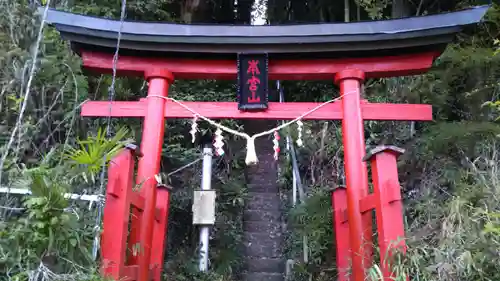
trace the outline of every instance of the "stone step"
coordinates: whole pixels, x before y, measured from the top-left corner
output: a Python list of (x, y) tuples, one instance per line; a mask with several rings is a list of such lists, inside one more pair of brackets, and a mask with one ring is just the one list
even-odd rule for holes
[[(273, 154), (274, 153), (270, 139), (258, 138), (255, 142), (257, 150), (259, 162), (255, 165), (248, 165), (245, 169), (248, 194), (245, 199), (245, 205), (243, 217), (243, 224), (244, 232), (243, 237), (244, 251), (241, 255), (245, 262), (245, 270), (242, 281), (284, 281), (285, 263), (284, 259), (282, 258), (284, 241), (282, 222), (282, 204), (279, 192), (277, 167), (277, 163), (274, 159)], [(245, 126), (249, 134), (253, 129), (257, 132), (266, 129), (262, 126), (252, 122), (249, 127)], [(261, 123), (267, 126), (275, 125), (268, 122)]]
[(264, 221), (265, 220), (261, 221), (245, 221), (243, 224), (244, 231), (247, 233), (257, 233), (270, 234), (274, 236), (278, 234), (283, 232), (282, 226), (280, 221), (274, 221), (270, 220)]
[(276, 273), (281, 273), (285, 272), (285, 262), (283, 259), (279, 258), (256, 258), (254, 258), (250, 257), (246, 258), (247, 267), (249, 272), (255, 272)]
[[(264, 175), (270, 176), (267, 178), (270, 179), (274, 178), (274, 180), (277, 180), (277, 170), (275, 169), (273, 164), (273, 169), (269, 169), (269, 166), (264, 165), (260, 165), (257, 167), (253, 167), (246, 169), (247, 173), (246, 174), (247, 182), (251, 182), (251, 180), (259, 180), (263, 179), (259, 176)], [(259, 164), (264, 162), (267, 160), (260, 157), (259, 158)], [(273, 161), (274, 163), (274, 158)]]
[(256, 209), (250, 210), (246, 209), (248, 210), (244, 210), (243, 216), (243, 220), (246, 222), (258, 221), (264, 221), (277, 222), (281, 220), (281, 212), (278, 210), (266, 210)]
[(247, 257), (272, 258), (280, 258), (283, 253), (283, 238), (281, 233), (274, 234), (264, 233), (244, 233), (244, 237), (243, 242), (245, 246), (246, 252)]
[(284, 281), (284, 277), (283, 274), (272, 273), (258, 272), (248, 272), (243, 275), (243, 280), (246, 281)]
[(246, 203), (246, 210), (276, 210), (281, 211), (281, 202), (279, 194), (275, 193), (252, 192), (248, 192)]
[[(278, 179), (277, 170), (268, 166), (264, 165), (259, 165), (259, 167), (252, 166), (252, 167), (246, 169), (246, 183), (249, 184), (263, 184), (268, 183), (266, 184), (276, 185)], [(259, 158), (259, 163), (261, 163), (266, 160)]]
[(251, 184), (247, 184), (247, 190), (250, 192), (268, 193), (273, 194), (278, 194), (279, 190), (278, 186), (275, 182), (271, 181), (266, 181), (262, 180), (262, 182), (257, 181), (253, 181)]

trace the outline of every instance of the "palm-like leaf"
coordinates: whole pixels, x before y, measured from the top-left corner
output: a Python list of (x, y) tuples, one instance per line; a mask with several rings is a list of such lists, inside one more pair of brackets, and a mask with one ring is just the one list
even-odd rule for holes
[(85, 166), (86, 170), (84, 177), (88, 175), (92, 178), (101, 170), (104, 160), (107, 166), (107, 164), (124, 146), (128, 141), (124, 139), (129, 134), (129, 130), (125, 128), (120, 128), (116, 134), (111, 139), (107, 139), (103, 130), (99, 129), (95, 137), (90, 137), (85, 140), (79, 140), (78, 142), (79, 148), (71, 148), (67, 151), (66, 156), (68, 159), (72, 161), (75, 166)]

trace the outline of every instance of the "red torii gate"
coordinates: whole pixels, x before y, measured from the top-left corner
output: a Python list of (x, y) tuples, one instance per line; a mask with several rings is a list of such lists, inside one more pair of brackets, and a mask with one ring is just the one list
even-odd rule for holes
[[(382, 73), (409, 73), (430, 68), (437, 53), (428, 53), (420, 56), (419, 60), (413, 60), (409, 57), (383, 57), (378, 61), (372, 60), (365, 62), (361, 60), (344, 63), (340, 60), (330, 64), (330, 75), (340, 87), (340, 94), (351, 93), (343, 97), (341, 101), (328, 104), (302, 119), (309, 120), (342, 120), (346, 181), (347, 186), (358, 187), (347, 189), (347, 219), (350, 223), (348, 232), (337, 231), (337, 245), (351, 243), (347, 251), (338, 253), (338, 266), (345, 266), (350, 249), (360, 249), (359, 254), (352, 255), (353, 263), (353, 272), (364, 272), (364, 265), (371, 264), (372, 245), (371, 240), (372, 214), (360, 209), (360, 201), (368, 195), (368, 180), (366, 164), (362, 160), (365, 155), (365, 144), (363, 120), (402, 120), (425, 121), (432, 120), (432, 109), (431, 105), (415, 104), (370, 103), (361, 99), (361, 84), (367, 77), (376, 77)], [(193, 113), (173, 102), (157, 97), (159, 95), (166, 97), (174, 76), (179, 73), (181, 77), (185, 73), (190, 77), (202, 78), (207, 69), (218, 68), (217, 78), (235, 76), (236, 63), (232, 62), (232, 67), (219, 67), (222, 63), (218, 61), (207, 62), (203, 65), (193, 64), (169, 64), (168, 60), (145, 61), (141, 58), (121, 56), (116, 71), (124, 73), (143, 73), (149, 84), (148, 94), (154, 97), (134, 102), (112, 102), (112, 106), (106, 101), (89, 101), (82, 106), (81, 115), (88, 117), (108, 116), (117, 117), (144, 117), (143, 137), (141, 143), (141, 151), (144, 156), (139, 161), (137, 182), (150, 178), (151, 186), (146, 185), (142, 190), (146, 202), (144, 212), (143, 223), (152, 225), (152, 216), (156, 200), (154, 177), (159, 171), (165, 118), (191, 118)], [(237, 102), (182, 102), (188, 107), (194, 109), (203, 116), (213, 119), (229, 118), (236, 119), (263, 119), (290, 120), (319, 105), (319, 103), (290, 102), (286, 103), (270, 103), (267, 111), (259, 112), (245, 112), (237, 110)], [(319, 78), (327, 73), (316, 74), (321, 67), (314, 63), (303, 63), (301, 68), (286, 68), (278, 61), (268, 67), (270, 76), (285, 77), (289, 79), (301, 79), (305, 76), (311, 79)], [(83, 51), (82, 56), (85, 67), (92, 70), (111, 71), (113, 55), (99, 54)], [(143, 242), (152, 241), (152, 229), (136, 227), (132, 220), (132, 229), (141, 229), (140, 237), (148, 237), (131, 239)], [(402, 212), (393, 215), (398, 218), (391, 223), (401, 228), (403, 224)], [(152, 245), (145, 244), (141, 267), (150, 262), (144, 259)], [(348, 65), (353, 63), (357, 68), (335, 69), (335, 65)], [(280, 69), (288, 69), (287, 73), (280, 72)], [(284, 65), (292, 63), (283, 60)], [(169, 69), (165, 69), (165, 65), (171, 65)], [(344, 223), (346, 219), (334, 223)], [(138, 235), (131, 232), (132, 237)]]
[[(365, 79), (419, 74), (427, 71), (446, 45), (463, 26), (478, 23), (488, 8), (480, 7), (459, 12), (442, 15), (396, 20), (391, 24), (383, 21), (366, 23), (326, 24), (321, 28), (311, 25), (249, 27), (197, 26), (127, 22), (124, 28), (121, 48), (127, 54), (121, 55), (116, 65), (118, 75), (143, 76), (149, 83), (148, 98), (133, 102), (113, 102), (89, 101), (82, 106), (81, 116), (142, 117), (144, 121), (138, 170), (135, 181), (143, 186), (139, 194), (130, 193), (133, 159), (131, 152), (124, 152), (111, 164), (107, 195), (113, 203), (106, 207), (102, 245), (103, 259), (114, 264), (112, 269), (108, 262), (104, 266), (104, 273), (113, 277), (142, 281), (159, 280), (163, 261), (163, 251), (152, 251), (153, 246), (163, 248), (168, 220), (168, 191), (161, 191), (159, 198), (155, 176), (159, 173), (165, 123), (165, 118), (193, 118), (193, 113), (178, 104), (166, 100), (169, 87), (176, 79), (236, 79), (238, 69), (234, 54), (247, 52), (273, 54), (269, 60), (268, 71), (269, 79), (292, 80), (334, 80), (340, 87), (341, 100), (324, 106), (302, 119), (307, 120), (342, 120), (346, 183), (347, 188), (334, 191), (332, 201), (334, 210), (337, 251), (337, 265), (340, 273), (348, 267), (349, 257), (352, 261), (352, 278), (340, 274), (339, 280), (365, 281), (365, 270), (372, 264), (372, 216), (368, 210), (376, 209), (382, 263), (390, 249), (389, 242), (404, 235), (400, 192), (397, 178), (396, 155), (403, 151), (393, 147), (381, 147), (366, 156), (363, 120), (404, 120), (425, 121), (432, 120), (431, 105), (369, 103), (361, 98), (361, 85)], [(111, 73), (113, 66), (111, 47), (115, 45), (118, 22), (50, 10), (48, 20), (70, 41), (81, 56), (85, 68), (100, 73)], [(209, 119), (261, 119), (292, 120), (316, 106), (320, 103), (269, 103), (267, 110), (256, 112), (240, 111), (236, 102), (181, 102)], [(128, 245), (129, 250), (140, 241), (142, 252), (137, 256), (126, 257), (122, 251), (127, 247), (126, 227), (130, 205), (135, 206), (137, 217), (133, 217)], [(321, 54), (338, 58), (283, 59), (288, 56), (292, 57), (295, 51), (305, 55)], [(371, 161), (373, 169), (374, 193), (369, 195), (366, 161)], [(209, 54), (214, 56), (202, 59), (195, 58), (189, 54)], [(383, 265), (384, 277), (390, 280), (390, 268)], [(255, 28), (261, 28), (260, 32), (249, 31)]]

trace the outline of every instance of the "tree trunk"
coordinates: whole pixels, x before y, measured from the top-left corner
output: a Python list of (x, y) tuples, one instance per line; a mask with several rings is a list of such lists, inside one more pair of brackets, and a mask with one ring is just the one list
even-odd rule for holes
[(208, 17), (206, 9), (208, 7), (207, 2), (206, 0), (184, 0), (181, 5), (181, 18), (184, 23), (202, 22), (205, 18), (206, 17)]
[(392, 0), (392, 18), (401, 18), (408, 17), (409, 15), (409, 6), (407, 2), (407, 0)]

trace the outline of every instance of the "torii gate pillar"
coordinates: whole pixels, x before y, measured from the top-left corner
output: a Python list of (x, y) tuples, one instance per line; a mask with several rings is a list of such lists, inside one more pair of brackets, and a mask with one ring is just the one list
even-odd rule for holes
[[(164, 246), (164, 237), (158, 237), (154, 239), (153, 234), (154, 224), (154, 217), (157, 200), (157, 182), (154, 176), (159, 173), (160, 169), (161, 158), (165, 126), (165, 120), (164, 116), (166, 105), (166, 98), (168, 95), (168, 90), (174, 79), (172, 73), (164, 69), (152, 69), (144, 72), (145, 78), (149, 82), (147, 108), (143, 121), (143, 129), (141, 145), (141, 150), (144, 156), (138, 162), (137, 183), (141, 188), (141, 194), (145, 199), (145, 205), (142, 220), (139, 213), (132, 216), (131, 223), (130, 245), (134, 245), (141, 240), (140, 250), (138, 255), (139, 273), (138, 280), (149, 280), (149, 271), (151, 262), (157, 266), (156, 275), (160, 274), (163, 261), (163, 250), (152, 253), (152, 246), (162, 250)], [(168, 213), (162, 224), (155, 226), (164, 228), (154, 232), (157, 233), (165, 234), (165, 229), (168, 222)], [(158, 275), (154, 280), (160, 280)]]
[(368, 194), (368, 183), (367, 168), (366, 164), (363, 160), (365, 153), (366, 155), (363, 119), (361, 111), (361, 83), (365, 80), (365, 75), (363, 71), (356, 69), (348, 69), (335, 74), (335, 81), (340, 87), (340, 94), (342, 98), (342, 107), (343, 111), (342, 122), (342, 134), (344, 150), (344, 159), (347, 194), (347, 204), (350, 238), (349, 240), (351, 251), (353, 281), (365, 281), (365, 270), (366, 266), (371, 264), (372, 248), (371, 238), (372, 222), (371, 212), (361, 215), (359, 204), (360, 199), (364, 197)]

